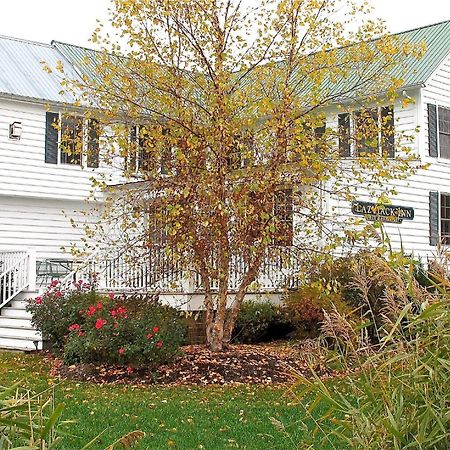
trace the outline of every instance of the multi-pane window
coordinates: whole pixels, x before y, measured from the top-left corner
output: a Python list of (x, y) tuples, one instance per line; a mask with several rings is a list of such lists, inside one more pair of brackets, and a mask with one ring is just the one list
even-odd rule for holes
[(440, 198), (440, 232), (442, 243), (449, 244), (450, 242), (450, 194), (441, 193)]
[(389, 157), (395, 157), (394, 122), (394, 111), (392, 106), (381, 107), (365, 109), (352, 113), (343, 113), (338, 115), (339, 143), (339, 155), (343, 157), (362, 156), (370, 154), (377, 154)]
[(443, 158), (450, 159), (450, 109), (442, 107), (438, 107), (438, 120), (439, 142), (439, 149), (440, 157)]
[(292, 189), (284, 189), (276, 192), (274, 198), (274, 216), (276, 224), (276, 235), (274, 241), (274, 245), (279, 246), (292, 246), (293, 242), (293, 193)]
[(99, 166), (99, 145), (100, 141), (99, 134), (99, 122), (93, 119), (85, 120), (82, 116), (64, 115), (53, 112), (46, 112), (46, 119), (45, 148), (45, 162), (51, 164), (62, 164), (81, 165), (85, 164), (89, 167), (96, 168)]
[(68, 164), (81, 165), (81, 160), (83, 136), (83, 118), (75, 116), (63, 116), (61, 118), (61, 128), (60, 151), (60, 162), (63, 164)]

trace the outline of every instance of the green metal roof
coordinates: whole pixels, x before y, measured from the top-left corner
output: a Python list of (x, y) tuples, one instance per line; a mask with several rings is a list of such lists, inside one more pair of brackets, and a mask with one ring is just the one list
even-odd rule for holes
[[(450, 52), (450, 20), (395, 34), (398, 38), (412, 44), (426, 43), (426, 50), (420, 60), (412, 56), (406, 56), (399, 60), (398, 65), (390, 69), (390, 73), (386, 73), (386, 77), (402, 79), (404, 87), (425, 84), (430, 77)], [(60, 42), (53, 41), (52, 44), (69, 62), (73, 64), (81, 76), (100, 81), (96, 68), (97, 64), (101, 63), (102, 54), (94, 50)], [(329, 95), (336, 96), (343, 92), (347, 92), (348, 88), (357, 81), (360, 74), (355, 66), (355, 70), (349, 72), (346, 76), (339, 79), (324, 81), (322, 87)], [(380, 62), (371, 65), (367, 70), (375, 73), (379, 68)], [(345, 52), (347, 48), (343, 47), (332, 51)], [(303, 91), (307, 91), (309, 86), (303, 85), (299, 87)], [(372, 93), (370, 87), (365, 86), (365, 93)], [(119, 64), (123, 63), (119, 57), (113, 56)], [(244, 84), (251, 83), (248, 79)], [(377, 86), (373, 86), (374, 91)]]

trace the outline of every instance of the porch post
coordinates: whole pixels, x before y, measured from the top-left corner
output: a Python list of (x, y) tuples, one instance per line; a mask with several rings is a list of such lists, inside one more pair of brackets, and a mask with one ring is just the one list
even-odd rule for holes
[(28, 248), (27, 250), (27, 254), (28, 258), (27, 265), (28, 289), (31, 291), (36, 291), (36, 249), (34, 248)]

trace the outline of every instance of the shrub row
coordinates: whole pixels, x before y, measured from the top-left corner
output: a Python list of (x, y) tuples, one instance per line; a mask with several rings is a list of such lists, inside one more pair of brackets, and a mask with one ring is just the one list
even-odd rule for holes
[(30, 302), (26, 309), (32, 313), (32, 323), (52, 344), (54, 348), (62, 353), (66, 363), (114, 363), (130, 365), (158, 365), (170, 361), (178, 352), (184, 338), (185, 330), (185, 323), (176, 309), (157, 302), (154, 298), (118, 297), (113, 294), (101, 295), (94, 291), (89, 284), (79, 281), (69, 290), (61, 290), (59, 281), (53, 281), (45, 294)]

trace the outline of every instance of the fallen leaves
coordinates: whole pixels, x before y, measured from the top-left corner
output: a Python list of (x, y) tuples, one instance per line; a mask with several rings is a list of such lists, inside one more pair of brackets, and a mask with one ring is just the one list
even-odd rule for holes
[(228, 349), (221, 352), (211, 352), (206, 346), (198, 345), (183, 346), (183, 355), (171, 364), (160, 366), (156, 375), (149, 368), (143, 367), (134, 368), (131, 372), (128, 367), (85, 364), (73, 366), (65, 366), (57, 359), (53, 360), (52, 375), (71, 379), (101, 383), (109, 383), (135, 385), (159, 384), (176, 386), (181, 385), (194, 385), (198, 386), (213, 385), (246, 385), (261, 384), (265, 385), (289, 383), (294, 381), (297, 374), (308, 375), (310, 371), (306, 355), (291, 347), (276, 345), (231, 345)]

